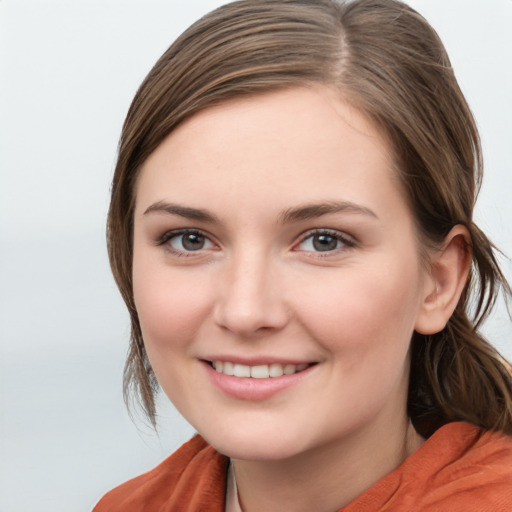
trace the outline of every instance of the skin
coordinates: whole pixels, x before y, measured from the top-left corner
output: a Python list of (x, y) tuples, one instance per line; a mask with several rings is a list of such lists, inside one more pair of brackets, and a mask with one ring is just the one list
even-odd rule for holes
[[(240, 499), (245, 511), (266, 510), (334, 510), (345, 505), (402, 462), (423, 441), (409, 424), (406, 409), (410, 341), (414, 328), (426, 333), (443, 327), (462, 287), (451, 276), (463, 281), (461, 243), (449, 243), (447, 263), (429, 267), (421, 261), (415, 223), (393, 170), (392, 155), (385, 139), (369, 121), (328, 88), (293, 89), (236, 100), (197, 113), (168, 136), (144, 164), (137, 185), (134, 224), (133, 284), (135, 300), (148, 356), (160, 384), (175, 406), (209, 443), (234, 460)], [(213, 384), (205, 361), (219, 357), (259, 361), (269, 359), (315, 363), (298, 382), (263, 401), (230, 397)], [(182, 229), (192, 229), (205, 237), (192, 251), (183, 245)], [(318, 251), (311, 233), (326, 235), (330, 250)], [(312, 205), (328, 205), (333, 208), (304, 209)], [(441, 299), (448, 289), (452, 301)], [(459, 267), (450, 275), (450, 262)], [(461, 238), (456, 231), (450, 239)]]

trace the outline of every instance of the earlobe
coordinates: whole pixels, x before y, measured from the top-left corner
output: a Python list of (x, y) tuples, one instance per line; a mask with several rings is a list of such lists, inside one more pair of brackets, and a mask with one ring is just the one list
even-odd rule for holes
[(471, 247), (469, 233), (463, 225), (457, 225), (449, 232), (441, 249), (431, 254), (430, 274), (425, 285), (425, 292), (414, 330), (422, 334), (434, 334), (441, 331), (446, 325), (458, 303), (467, 281), (471, 263)]

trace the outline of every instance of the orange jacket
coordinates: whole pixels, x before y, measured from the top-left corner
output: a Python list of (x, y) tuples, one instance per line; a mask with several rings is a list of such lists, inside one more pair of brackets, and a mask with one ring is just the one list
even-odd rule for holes
[[(339, 512), (512, 512), (512, 438), (483, 431), (474, 426), (459, 422), (446, 425), (438, 430), (398, 468), (379, 481)], [(129, 481), (106, 494), (92, 512), (224, 512), (224, 507), (227, 458), (215, 451), (198, 434), (152, 471)]]

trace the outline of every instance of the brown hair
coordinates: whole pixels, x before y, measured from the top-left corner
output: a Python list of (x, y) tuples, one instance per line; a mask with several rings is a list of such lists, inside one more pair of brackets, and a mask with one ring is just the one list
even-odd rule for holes
[(458, 86), (446, 52), (436, 33), (418, 13), (399, 1), (391, 0), (243, 0), (220, 7), (191, 26), (162, 56), (141, 85), (128, 112), (121, 137), (108, 220), (108, 247), (112, 271), (131, 315), (131, 341), (125, 369), (124, 391), (126, 399), (134, 390), (150, 420), (155, 424), (155, 392), (158, 386), (145, 351), (132, 290), (132, 260), (134, 193), (137, 177), (143, 163), (169, 133), (185, 119), (200, 110), (237, 96), (261, 93), (289, 87), (321, 83), (338, 89), (341, 97), (368, 115), (387, 135), (395, 152), (396, 167), (424, 242), (439, 245), (454, 225), (464, 225), (471, 235), (472, 272), (458, 306), (443, 331), (429, 336), (414, 333), (411, 346), (411, 369), (408, 410), (416, 429), (426, 437), (444, 423), (459, 420), (512, 434), (512, 380), (498, 353), (476, 330), (492, 308), (500, 288), (510, 295), (510, 288), (498, 266), (491, 243), (472, 221), (474, 203), (483, 173), (479, 138), (472, 114)]

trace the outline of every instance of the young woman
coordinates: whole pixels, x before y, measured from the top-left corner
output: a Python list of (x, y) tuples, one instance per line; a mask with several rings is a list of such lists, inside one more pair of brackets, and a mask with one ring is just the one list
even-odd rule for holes
[(154, 470), (113, 490), (101, 500), (94, 511), (441, 511), (511, 511), (512, 503), (512, 381), (503, 360), (477, 330), (501, 289), (511, 292), (497, 264), (491, 243), (472, 221), (473, 205), (483, 169), (476, 126), (437, 35), (420, 15), (396, 0), (267, 0), (241, 0), (218, 9), (189, 28), (159, 60), (136, 94), (123, 128), (109, 214), (108, 237), (112, 270), (131, 315), (132, 333), (124, 390), (137, 393), (150, 420), (155, 421), (154, 393), (159, 385), (199, 434)]

